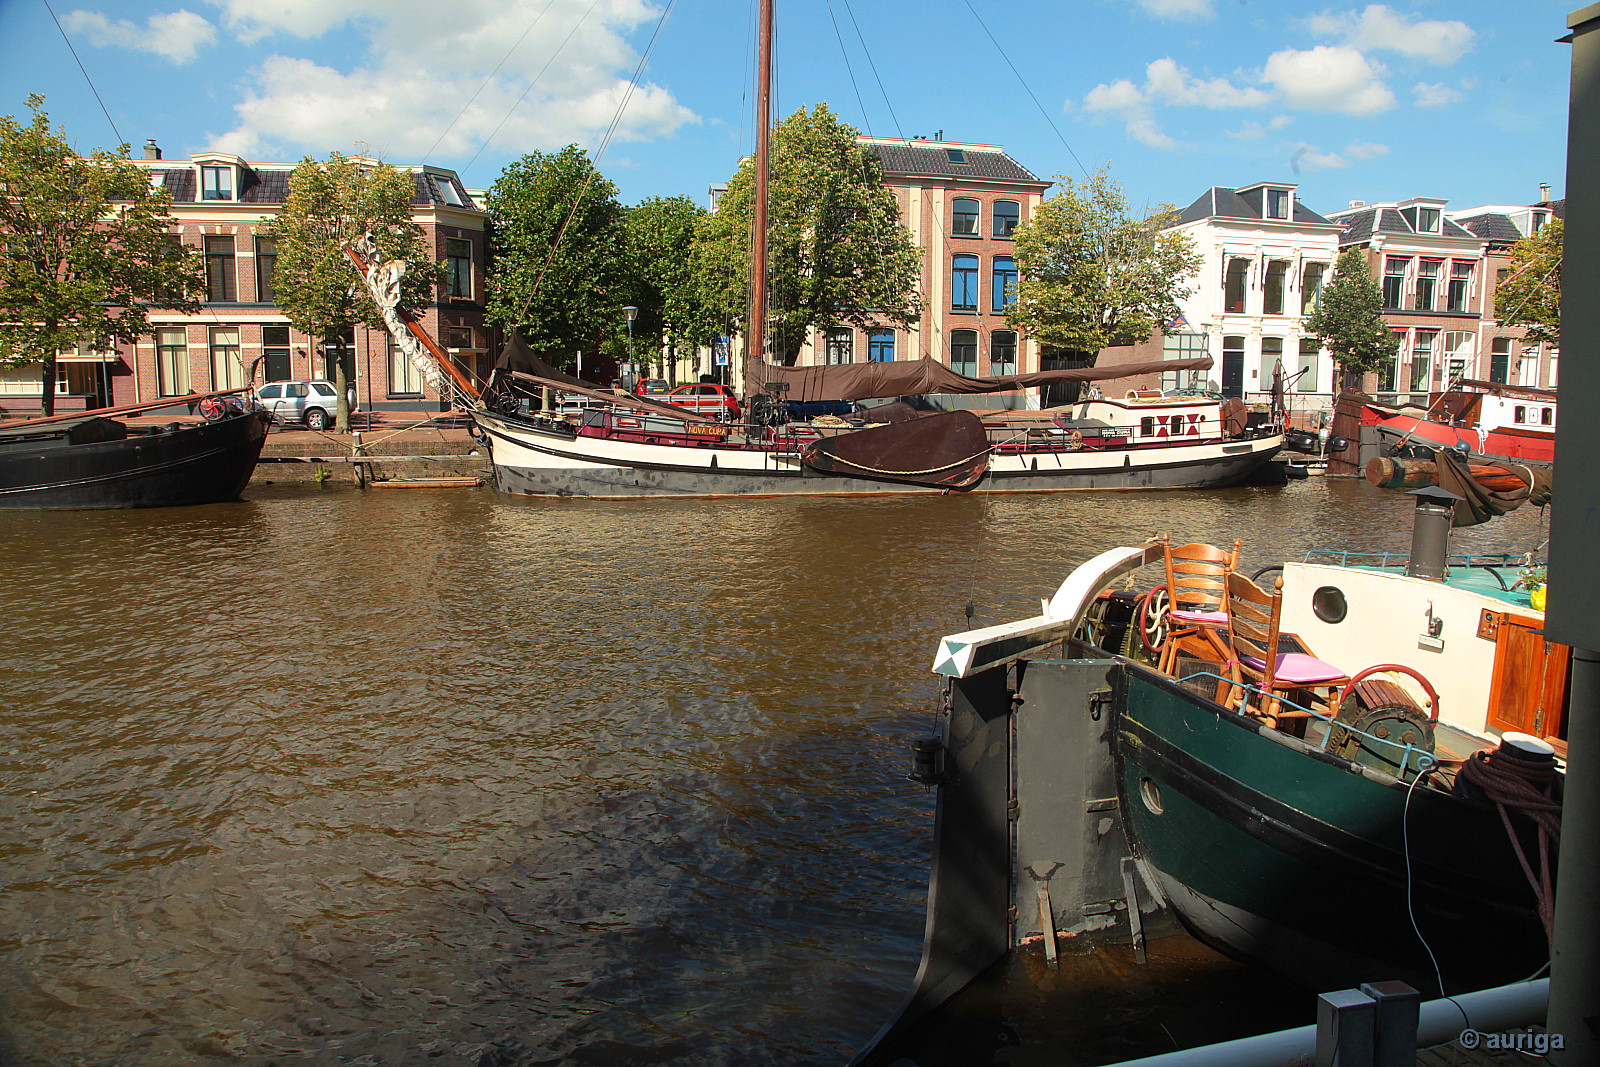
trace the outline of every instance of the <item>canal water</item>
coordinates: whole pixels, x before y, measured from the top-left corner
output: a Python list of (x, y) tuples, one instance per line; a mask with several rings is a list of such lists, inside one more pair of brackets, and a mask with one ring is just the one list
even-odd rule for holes
[[(940, 688), (928, 670), (939, 635), (1033, 613), (1077, 561), (1165, 529), (1184, 540), (1243, 541), (1247, 567), (1318, 547), (1404, 550), (1412, 500), (1356, 481), (1312, 479), (1280, 488), (1150, 494), (612, 503), (542, 502), (480, 492), (261, 487), (231, 506), (115, 513), (0, 513), (6, 616), (0, 754), (0, 1065), (586, 1064), (839, 1065), (885, 1021), (909, 986), (919, 954), (933, 799), (907, 779), (909, 739), (930, 729)], [(1455, 536), (1458, 549), (1519, 552), (1539, 547), (1545, 524), (1532, 509)]]

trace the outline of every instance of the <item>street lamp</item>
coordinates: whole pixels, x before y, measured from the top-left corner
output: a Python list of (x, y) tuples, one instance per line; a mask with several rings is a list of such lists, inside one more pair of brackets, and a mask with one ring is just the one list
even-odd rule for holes
[(633, 335), (633, 324), (638, 311), (636, 306), (626, 306), (622, 309), (626, 319), (627, 327), (628, 363), (630, 372), (637, 374), (637, 368), (634, 362)]

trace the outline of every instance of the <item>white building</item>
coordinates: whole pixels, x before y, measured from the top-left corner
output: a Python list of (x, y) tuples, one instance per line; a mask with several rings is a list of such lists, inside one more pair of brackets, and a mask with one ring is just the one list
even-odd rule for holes
[(1311, 411), (1328, 407), (1334, 390), (1332, 357), (1304, 329), (1305, 318), (1312, 311), (1338, 257), (1342, 227), (1299, 203), (1294, 183), (1260, 182), (1236, 189), (1213, 187), (1181, 211), (1174, 228), (1190, 236), (1201, 259), (1199, 274), (1190, 283), (1195, 292), (1180, 303), (1183, 318), (1168, 329), (1162, 346), (1168, 358), (1210, 354), (1216, 361), (1211, 382), (1225, 394), (1260, 401), (1271, 388), (1274, 369), (1280, 362), (1288, 379), (1290, 410)]

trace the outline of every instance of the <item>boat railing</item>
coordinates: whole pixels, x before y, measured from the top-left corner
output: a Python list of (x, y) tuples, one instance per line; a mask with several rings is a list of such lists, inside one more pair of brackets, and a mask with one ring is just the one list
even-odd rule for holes
[[(1305, 553), (1301, 562), (1346, 567), (1356, 567), (1372, 569), (1390, 569), (1403, 568), (1410, 560), (1410, 552), (1366, 551), (1355, 551), (1332, 549), (1312, 549)], [(1459, 553), (1447, 555), (1446, 564), (1448, 568), (1486, 570), (1500, 581), (1502, 588), (1510, 588), (1500, 570), (1519, 570), (1535, 562), (1530, 554), (1468, 554)]]
[[(1384, 760), (1397, 769), (1393, 776), (1403, 782), (1437, 771), (1440, 761), (1431, 751), (1418, 745), (1393, 740), (1362, 730), (1347, 722), (1340, 721), (1334, 716), (1296, 702), (1279, 691), (1270, 695), (1279, 706), (1302, 712), (1325, 727), (1324, 739), (1336, 727), (1362, 739), (1363, 745), (1373, 751), (1384, 754)], [(1238, 687), (1255, 696), (1267, 695), (1264, 689), (1247, 681), (1237, 680), (1209, 669), (1181, 669), (1176, 681), (1187, 690), (1208, 698), (1214, 693), (1222, 691), (1219, 686)], [(1308, 744), (1309, 740), (1296, 738)], [(1387, 753), (1394, 753), (1391, 760)]]

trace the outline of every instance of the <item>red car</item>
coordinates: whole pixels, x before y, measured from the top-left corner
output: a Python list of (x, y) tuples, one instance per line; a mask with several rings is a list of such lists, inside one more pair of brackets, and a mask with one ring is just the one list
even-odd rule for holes
[(719, 416), (731, 421), (741, 418), (742, 411), (734, 392), (727, 385), (703, 383), (681, 385), (662, 395), (651, 398), (703, 414)]

